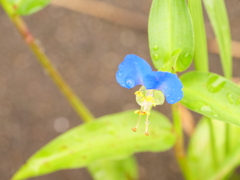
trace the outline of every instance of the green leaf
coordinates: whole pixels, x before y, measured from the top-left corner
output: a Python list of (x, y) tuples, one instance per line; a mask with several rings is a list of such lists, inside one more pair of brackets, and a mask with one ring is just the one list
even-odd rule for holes
[(177, 71), (183, 71), (188, 68), (192, 61), (193, 53), (194, 49), (193, 30), (190, 14), (186, 4), (186, 0), (153, 0), (150, 12), (148, 24), (148, 31), (149, 45), (151, 57), (154, 65), (156, 69), (160, 69), (163, 65), (169, 61), (173, 52), (178, 49), (181, 49), (182, 51), (174, 68)]
[(8, 0), (8, 2), (13, 3), (15, 6), (16, 4), (17, 9), (17, 13), (20, 15), (29, 15), (34, 13), (44, 8), (45, 7), (49, 4), (51, 0)]
[(94, 163), (91, 164), (88, 168), (94, 180), (136, 180), (138, 176), (138, 171), (136, 159), (132, 156), (129, 157), (129, 158), (121, 160), (117, 160), (113, 161), (107, 160), (98, 161)]
[(136, 152), (150, 151), (153, 152), (165, 151), (173, 146), (175, 142), (175, 136), (172, 130), (172, 126), (168, 119), (163, 115), (152, 110), (150, 117), (151, 123), (149, 127), (150, 136), (144, 136), (145, 127), (142, 123), (137, 132), (134, 132), (130, 129), (135, 126), (139, 115), (134, 114), (134, 110), (120, 113), (104, 116), (93, 122), (86, 123), (70, 130), (52, 141), (41, 149), (28, 160), (26, 164), (22, 166), (20, 170), (14, 175), (13, 180), (18, 180), (50, 173), (58, 170), (72, 168), (78, 168), (90, 165), (91, 164), (100, 160), (120, 160), (129, 156)]
[(213, 131), (213, 135), (215, 138), (215, 143), (214, 145), (217, 151), (214, 151), (216, 158), (217, 156), (217, 161), (214, 165), (214, 162), (212, 152), (210, 144), (211, 144), (211, 135), (208, 120), (209, 119), (203, 118), (199, 123), (190, 141), (188, 149), (187, 158), (191, 180), (213, 180), (222, 179), (231, 173), (233, 169), (240, 161), (240, 155), (239, 157), (240, 149), (240, 138), (239, 140), (240, 132), (240, 128), (233, 125), (229, 125), (231, 134), (230, 135), (230, 143), (229, 152), (226, 156), (225, 147), (226, 143), (225, 140), (225, 136), (226, 132), (225, 123), (210, 118), (213, 127), (214, 127)]
[(7, 2), (12, 3), (17, 3), (21, 1), (22, 0), (6, 0)]
[[(240, 143), (238, 143), (236, 147), (229, 155), (225, 160), (225, 161), (218, 166), (221, 166), (217, 169), (215, 174), (208, 179), (211, 180), (217, 180), (225, 178), (226, 179), (231, 179), (231, 180), (235, 179), (239, 180), (239, 178), (240, 176), (237, 177), (237, 174), (233, 174), (233, 177), (231, 177), (232, 174), (234, 170), (238, 165), (239, 167), (240, 159)], [(239, 133), (237, 138), (236, 136), (236, 139), (240, 138), (239, 137)], [(228, 177), (230, 176), (231, 178)]]
[(202, 9), (202, 4), (201, 0), (188, 0), (188, 4), (192, 19), (193, 23), (194, 31), (195, 46), (194, 57), (194, 63), (196, 70), (206, 72), (208, 72), (209, 67), (208, 66), (208, 55), (206, 38), (206, 34), (205, 29), (203, 16)]
[(224, 0), (203, 0), (205, 6), (210, 20), (213, 27), (214, 32), (217, 39), (220, 52), (220, 55), (225, 78), (226, 76), (229, 80), (232, 76), (232, 67), (231, 48), (231, 40), (230, 29), (228, 19), (228, 17), (225, 5)]
[(212, 73), (197, 72), (189, 72), (181, 76), (181, 80), (183, 85), (184, 98), (180, 101), (183, 105), (192, 110), (199, 113), (211, 118), (217, 119), (222, 121), (240, 126), (240, 89), (237, 85), (223, 77), (219, 75)]

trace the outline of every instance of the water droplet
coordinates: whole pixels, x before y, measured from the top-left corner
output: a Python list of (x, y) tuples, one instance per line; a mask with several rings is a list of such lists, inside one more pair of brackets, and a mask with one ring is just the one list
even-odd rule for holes
[(214, 110), (214, 108), (213, 107), (209, 105), (207, 101), (189, 101), (188, 103), (191, 108), (189, 109), (191, 109), (202, 114), (207, 115), (214, 117), (217, 117), (218, 116)]
[(128, 87), (129, 88), (133, 88), (135, 85), (134, 80), (132, 78), (128, 77), (127, 77), (125, 82)]
[(207, 83), (207, 87), (209, 92), (215, 93), (221, 90), (224, 86), (226, 82), (224, 79), (216, 75), (211, 75)]
[(158, 45), (156, 44), (154, 44), (153, 49), (155, 51), (159, 50), (158, 49)]
[(174, 103), (174, 100), (170, 100), (169, 103), (172, 104)]
[(117, 75), (120, 79), (122, 77), (122, 73), (121, 72), (117, 72)]
[(200, 111), (204, 114), (206, 114), (212, 116), (214, 119), (214, 117), (218, 117), (218, 114), (215, 114), (215, 113), (209, 105), (203, 105), (202, 107), (201, 105)]
[(179, 97), (177, 99), (179, 100), (183, 97)]
[(189, 63), (193, 56), (192, 54), (187, 53), (183, 54), (181, 57), (181, 54), (178, 60), (181, 64), (181, 66), (189, 66)]
[(159, 56), (156, 52), (154, 55), (153, 53), (153, 58), (156, 60), (160, 59), (159, 58)]
[(212, 112), (212, 110), (210, 106), (206, 105), (203, 106), (199, 109), (203, 112)]
[(166, 97), (169, 97), (171, 95), (167, 94), (166, 93)]
[(228, 101), (233, 104), (234, 102), (234, 101), (233, 97), (231, 93), (228, 93), (227, 96)]
[(184, 55), (185, 58), (189, 56), (191, 54), (187, 53)]

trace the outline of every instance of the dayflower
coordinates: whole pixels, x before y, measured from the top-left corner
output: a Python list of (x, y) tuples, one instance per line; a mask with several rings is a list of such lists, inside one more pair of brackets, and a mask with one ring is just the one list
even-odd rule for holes
[(149, 117), (152, 106), (160, 105), (164, 103), (164, 95), (166, 100), (169, 104), (173, 104), (181, 100), (183, 96), (182, 88), (182, 84), (177, 75), (169, 72), (156, 71), (152, 71), (152, 69), (148, 63), (143, 59), (133, 54), (131, 54), (126, 56), (119, 66), (116, 75), (116, 79), (119, 84), (123, 87), (130, 89), (138, 85), (143, 85), (139, 90), (135, 92), (136, 98), (137, 103), (141, 106), (141, 109), (134, 112), (139, 114), (139, 118), (136, 127), (131, 129), (136, 132), (142, 115), (146, 115), (146, 120), (145, 122), (146, 126), (146, 130), (145, 135), (149, 135), (148, 131)]

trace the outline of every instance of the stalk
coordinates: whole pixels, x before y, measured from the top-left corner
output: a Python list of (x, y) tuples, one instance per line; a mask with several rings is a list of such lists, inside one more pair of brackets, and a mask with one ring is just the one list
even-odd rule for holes
[(184, 138), (182, 128), (181, 118), (180, 111), (179, 103), (176, 103), (171, 106), (172, 108), (172, 113), (174, 128), (176, 135), (176, 142), (174, 148), (175, 155), (178, 163), (182, 172), (186, 179), (190, 179), (187, 177), (190, 175), (189, 172), (188, 167), (185, 150), (184, 147)]
[(31, 50), (36, 57), (38, 61), (42, 66), (45, 72), (46, 72), (56, 85), (57, 87), (68, 101), (72, 107), (83, 121), (86, 122), (94, 120), (94, 116), (92, 114), (81, 100), (77, 96), (74, 92), (64, 80), (45, 54), (43, 50), (39, 47), (34, 36), (32, 34), (23, 20), (15, 11), (14, 7), (9, 3), (5, 0), (1, 0), (0, 2), (1, 2), (3, 8), (24, 40), (25, 42)]

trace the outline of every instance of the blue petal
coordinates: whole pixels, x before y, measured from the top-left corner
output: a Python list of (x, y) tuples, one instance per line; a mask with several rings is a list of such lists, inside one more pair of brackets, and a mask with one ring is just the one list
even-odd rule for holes
[(117, 81), (121, 86), (129, 89), (134, 87), (137, 85), (143, 85), (143, 77), (152, 72), (152, 70), (149, 64), (143, 59), (133, 54), (130, 54), (125, 57), (123, 62), (119, 64), (118, 70), (116, 74), (116, 79)]
[(168, 103), (171, 104), (173, 104), (181, 100), (183, 96), (182, 87), (183, 87), (181, 82), (177, 76), (177, 75), (172, 73), (166, 72), (157, 71), (159, 72), (152, 71), (154, 72), (149, 73), (144, 79), (144, 85), (146, 88), (147, 89), (154, 89), (162, 91), (164, 94)]

